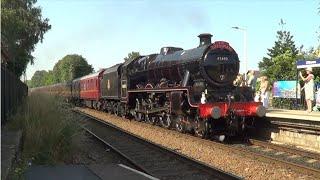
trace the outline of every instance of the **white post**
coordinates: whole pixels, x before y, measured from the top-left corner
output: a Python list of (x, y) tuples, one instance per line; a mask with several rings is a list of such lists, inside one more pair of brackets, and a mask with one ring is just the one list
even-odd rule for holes
[(245, 84), (248, 85), (246, 84), (247, 80), (247, 74), (246, 74), (248, 70), (248, 65), (247, 50), (247, 30), (244, 28), (239, 27), (235, 26), (237, 27), (231, 27), (234, 29), (239, 30), (243, 32), (243, 47), (244, 45), (243, 50), (243, 60), (245, 68)]
[(245, 70), (245, 83), (247, 83), (247, 76), (248, 66), (247, 51), (247, 30), (245, 29), (243, 29), (244, 35), (244, 56)]

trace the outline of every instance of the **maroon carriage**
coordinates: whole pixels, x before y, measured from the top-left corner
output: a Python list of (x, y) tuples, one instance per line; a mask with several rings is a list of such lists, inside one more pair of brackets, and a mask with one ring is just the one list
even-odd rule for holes
[(94, 108), (97, 108), (101, 94), (100, 87), (100, 80), (102, 79), (102, 75), (104, 71), (105, 70), (101, 70), (97, 72), (80, 78), (80, 98), (86, 106)]

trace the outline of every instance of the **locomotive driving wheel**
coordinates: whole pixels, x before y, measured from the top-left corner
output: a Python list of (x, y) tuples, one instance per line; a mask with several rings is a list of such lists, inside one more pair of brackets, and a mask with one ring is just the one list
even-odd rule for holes
[(160, 122), (162, 126), (163, 127), (169, 129), (172, 123), (171, 116), (168, 114), (167, 114), (162, 118), (161, 117)]
[(143, 119), (143, 114), (139, 112), (138, 111), (135, 115), (135, 120), (141, 122), (139, 121), (143, 121), (144, 117)]
[(116, 103), (113, 111), (116, 116), (119, 116), (120, 112), (119, 111), (119, 107), (120, 107), (118, 103), (117, 104)]
[(181, 116), (178, 116), (176, 120), (176, 122), (175, 126), (177, 131), (183, 133), (185, 132), (186, 128), (185, 127), (185, 123), (184, 125), (183, 118), (185, 117)]
[(153, 116), (149, 117), (149, 122), (153, 125), (155, 125), (157, 121), (157, 117), (156, 116)]
[(200, 120), (197, 116), (195, 119), (195, 124), (194, 131), (196, 136), (202, 138), (206, 138), (207, 134), (206, 126), (206, 122), (202, 120)]
[(125, 118), (127, 114), (126, 113), (126, 109), (124, 105), (119, 104), (119, 116), (123, 118)]
[(145, 117), (145, 121), (149, 124), (153, 124), (154, 121), (155, 123), (155, 117), (151, 116), (148, 114), (146, 114)]

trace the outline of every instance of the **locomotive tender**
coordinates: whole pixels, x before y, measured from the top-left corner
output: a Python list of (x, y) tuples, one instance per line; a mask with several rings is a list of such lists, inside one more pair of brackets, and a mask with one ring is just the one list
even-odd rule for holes
[(70, 87), (71, 94), (71, 98), (74, 102), (121, 116), (132, 117), (139, 121), (145, 121), (152, 124), (160, 124), (166, 128), (174, 127), (180, 132), (193, 131), (197, 136), (204, 137), (212, 136), (216, 135), (221, 136), (234, 136), (245, 133), (249, 127), (254, 127), (255, 120), (265, 115), (266, 111), (262, 104), (257, 102), (253, 102), (253, 94), (250, 87), (236, 87), (232, 84), (239, 72), (239, 59), (237, 54), (233, 48), (226, 42), (222, 41), (218, 41), (211, 43), (212, 34), (199, 34), (200, 43), (197, 48), (186, 50), (176, 47), (162, 47), (159, 54), (152, 54), (139, 57), (83, 77), (73, 80)]

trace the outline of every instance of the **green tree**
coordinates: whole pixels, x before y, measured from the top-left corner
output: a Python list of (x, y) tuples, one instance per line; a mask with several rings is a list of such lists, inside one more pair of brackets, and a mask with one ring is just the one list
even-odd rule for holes
[(318, 58), (319, 58), (320, 46), (316, 48), (312, 47), (306, 50), (305, 50), (302, 48), (300, 48), (299, 53), (297, 57), (300, 60), (314, 60)]
[(49, 85), (55, 84), (56, 83), (55, 80), (53, 73), (52, 69), (51, 71), (50, 69), (46, 75), (45, 74), (44, 81), (44, 85), (43, 83), (44, 86)]
[(32, 85), (32, 81), (30, 80), (26, 80), (26, 83), (29, 88), (30, 88), (34, 87)]
[(259, 62), (259, 67), (262, 74), (268, 76), (271, 81), (272, 82), (276, 80), (290, 80), (295, 79), (296, 75), (296, 58), (298, 54), (298, 50), (295, 45), (295, 41), (294, 43), (293, 38), (289, 31), (281, 30), (282, 31), (277, 31), (277, 39), (275, 42), (274, 46), (270, 49), (268, 49), (268, 54), (267, 52), (268, 57), (263, 57), (263, 61)]
[(125, 61), (134, 59), (140, 56), (140, 53), (138, 52), (134, 52), (134, 51), (130, 53), (128, 53), (128, 56), (124, 58)]
[(48, 22), (49, 21), (47, 18), (43, 19), (42, 16), (40, 7), (33, 7), (38, 0), (1, 0), (1, 33), (2, 41), (8, 48), (9, 60), (8, 64), (8, 68), (13, 71), (19, 78), (25, 70), (29, 61), (32, 65), (34, 58), (31, 54), (34, 50), (36, 44), (40, 41), (42, 42), (44, 34), (48, 31), (51, 27)]
[(62, 82), (66, 82), (74, 79), (88, 74), (93, 72), (93, 70), (92, 66), (87, 63), (86, 59), (81, 56), (82, 55), (73, 54), (71, 55), (67, 55), (60, 60), (56, 63), (53, 69), (52, 75), (53, 75), (52, 81), (57, 83)]
[(37, 87), (44, 86), (45, 84), (45, 79), (48, 73), (47, 71), (43, 70), (39, 71), (36, 71), (32, 77), (31, 80), (31, 84), (30, 82), (31, 87)]

